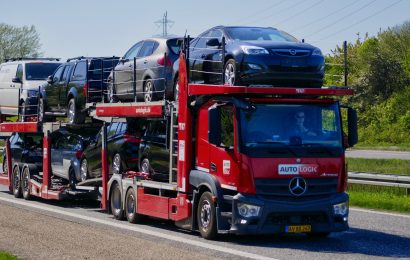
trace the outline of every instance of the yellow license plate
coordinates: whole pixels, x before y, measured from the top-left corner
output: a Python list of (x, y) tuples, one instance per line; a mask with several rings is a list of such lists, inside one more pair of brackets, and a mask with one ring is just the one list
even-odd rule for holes
[(292, 233), (307, 232), (311, 232), (311, 225), (296, 225), (292, 226), (286, 226), (286, 232), (288, 233)]

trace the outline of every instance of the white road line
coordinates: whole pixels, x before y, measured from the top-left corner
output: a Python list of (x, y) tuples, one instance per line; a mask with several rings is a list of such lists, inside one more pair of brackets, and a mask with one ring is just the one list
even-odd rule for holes
[(373, 210), (369, 210), (357, 208), (354, 208), (350, 207), (350, 211), (355, 211), (368, 213), (384, 215), (399, 217), (408, 218), (410, 219), (410, 215), (400, 214), (385, 212), (377, 211)]
[(82, 215), (57, 209), (51, 207), (40, 205), (36, 205), (22, 200), (12, 199), (0, 197), (0, 199), (7, 202), (24, 206), (38, 209), (63, 215), (72, 217), (92, 222), (137, 232), (144, 234), (166, 239), (187, 244), (207, 249), (209, 249), (242, 257), (253, 259), (262, 259), (277, 260), (277, 259), (264, 256), (243, 251), (233, 249), (221, 246), (210, 244), (203, 242), (191, 240), (185, 238), (163, 233), (149, 230), (141, 228), (137, 226), (124, 225), (120, 223), (112, 222)]

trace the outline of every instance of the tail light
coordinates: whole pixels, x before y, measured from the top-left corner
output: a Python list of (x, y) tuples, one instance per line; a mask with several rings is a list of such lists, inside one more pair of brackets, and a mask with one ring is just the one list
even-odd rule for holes
[(83, 87), (83, 96), (86, 97), (87, 97), (88, 87), (89, 89), (89, 84), (86, 82)]
[(158, 65), (165, 66), (169, 66), (170, 68), (171, 64), (171, 61), (168, 56), (163, 56), (157, 60)]
[(83, 151), (79, 150), (77, 150), (75, 154), (75, 155), (77, 159), (81, 159), (83, 155)]
[(127, 133), (123, 135), (123, 137), (125, 140), (125, 141), (129, 143), (140, 144), (141, 140), (142, 139), (133, 135), (127, 134)]

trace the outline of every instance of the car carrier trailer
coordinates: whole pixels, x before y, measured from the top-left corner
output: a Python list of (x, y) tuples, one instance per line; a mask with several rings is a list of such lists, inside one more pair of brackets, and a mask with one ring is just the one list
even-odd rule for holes
[[(102, 103), (90, 104), (93, 117), (108, 120), (134, 118), (157, 118), (169, 121), (167, 135), (169, 154), (169, 177), (167, 182), (151, 180), (149, 173), (134, 171), (109, 176), (105, 126), (102, 132), (102, 181), (101, 208), (111, 212), (116, 219), (126, 218), (133, 223), (137, 223), (145, 216), (174, 221), (177, 226), (191, 230), (198, 230), (205, 239), (213, 239), (219, 234), (227, 233), (240, 234), (268, 234), (301, 232), (314, 235), (325, 236), (332, 232), (348, 230), (348, 196), (346, 192), (347, 172), (344, 149), (357, 143), (357, 122), (355, 110), (347, 108), (348, 122), (346, 126), (342, 124), (341, 104), (333, 96), (353, 95), (353, 90), (346, 88), (276, 88), (265, 86), (236, 86), (197, 84), (190, 84), (187, 69), (188, 47), (181, 52), (179, 74), (179, 98), (177, 102), (161, 101), (146, 103), (142, 102), (120, 103)], [(49, 140), (45, 134), (44, 143), (43, 183), (36, 183), (32, 180), (28, 190), (29, 194), (47, 199), (61, 199), (66, 188), (57, 191), (50, 189)], [(312, 124), (320, 129), (313, 138), (291, 134), (291, 128), (282, 120), (302, 108), (311, 113)], [(38, 131), (39, 127), (46, 128), (35, 123), (0, 123), (0, 132)], [(9, 155), (9, 172), (0, 176), (0, 183), (9, 185), (11, 192), (16, 183), (13, 179), (20, 170), (14, 174)], [(266, 119), (272, 118), (272, 134), (263, 138), (261, 133), (251, 129), (262, 130), (268, 123)]]

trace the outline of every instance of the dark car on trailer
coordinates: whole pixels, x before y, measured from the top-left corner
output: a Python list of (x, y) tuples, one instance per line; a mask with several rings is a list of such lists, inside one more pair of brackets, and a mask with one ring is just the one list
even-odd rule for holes
[[(216, 84), (224, 83), (230, 85), (261, 85), (286, 86), (321, 87), (323, 83), (324, 69), (324, 57), (318, 48), (298, 40), (284, 31), (269, 27), (218, 26), (206, 31), (190, 42), (189, 61), (190, 76), (192, 81), (197, 83)], [(222, 38), (225, 38), (225, 54), (223, 62), (222, 47)], [(174, 66), (174, 76), (177, 80), (178, 67), (177, 62)]]
[(39, 121), (41, 121), (46, 117), (67, 116), (69, 123), (74, 124), (83, 123), (87, 115), (86, 102), (96, 102), (104, 100), (107, 87), (107, 79), (113, 67), (117, 65), (119, 57), (78, 57), (76, 58), (68, 59), (67, 62), (58, 67), (54, 74), (48, 77), (47, 83), (42, 86), (41, 94), (39, 102)]
[[(165, 38), (152, 38), (141, 41), (131, 47), (120, 60), (109, 78), (110, 82), (108, 92), (108, 99), (112, 102), (142, 100), (146, 102), (166, 98), (170, 99), (174, 98), (172, 66), (179, 56), (180, 45), (182, 42), (182, 37), (169, 37)], [(135, 84), (135, 93), (134, 92), (134, 82)]]
[[(108, 158), (109, 174), (120, 174), (129, 170), (138, 170), (138, 165), (139, 159), (138, 155), (139, 147), (145, 124), (141, 123), (142, 119), (131, 119), (126, 122), (112, 122), (107, 127), (107, 148)], [(102, 159), (101, 155), (102, 147), (102, 135), (100, 131), (91, 142), (89, 146), (84, 151), (81, 157), (81, 180), (84, 181), (88, 179), (101, 177), (102, 173)]]

